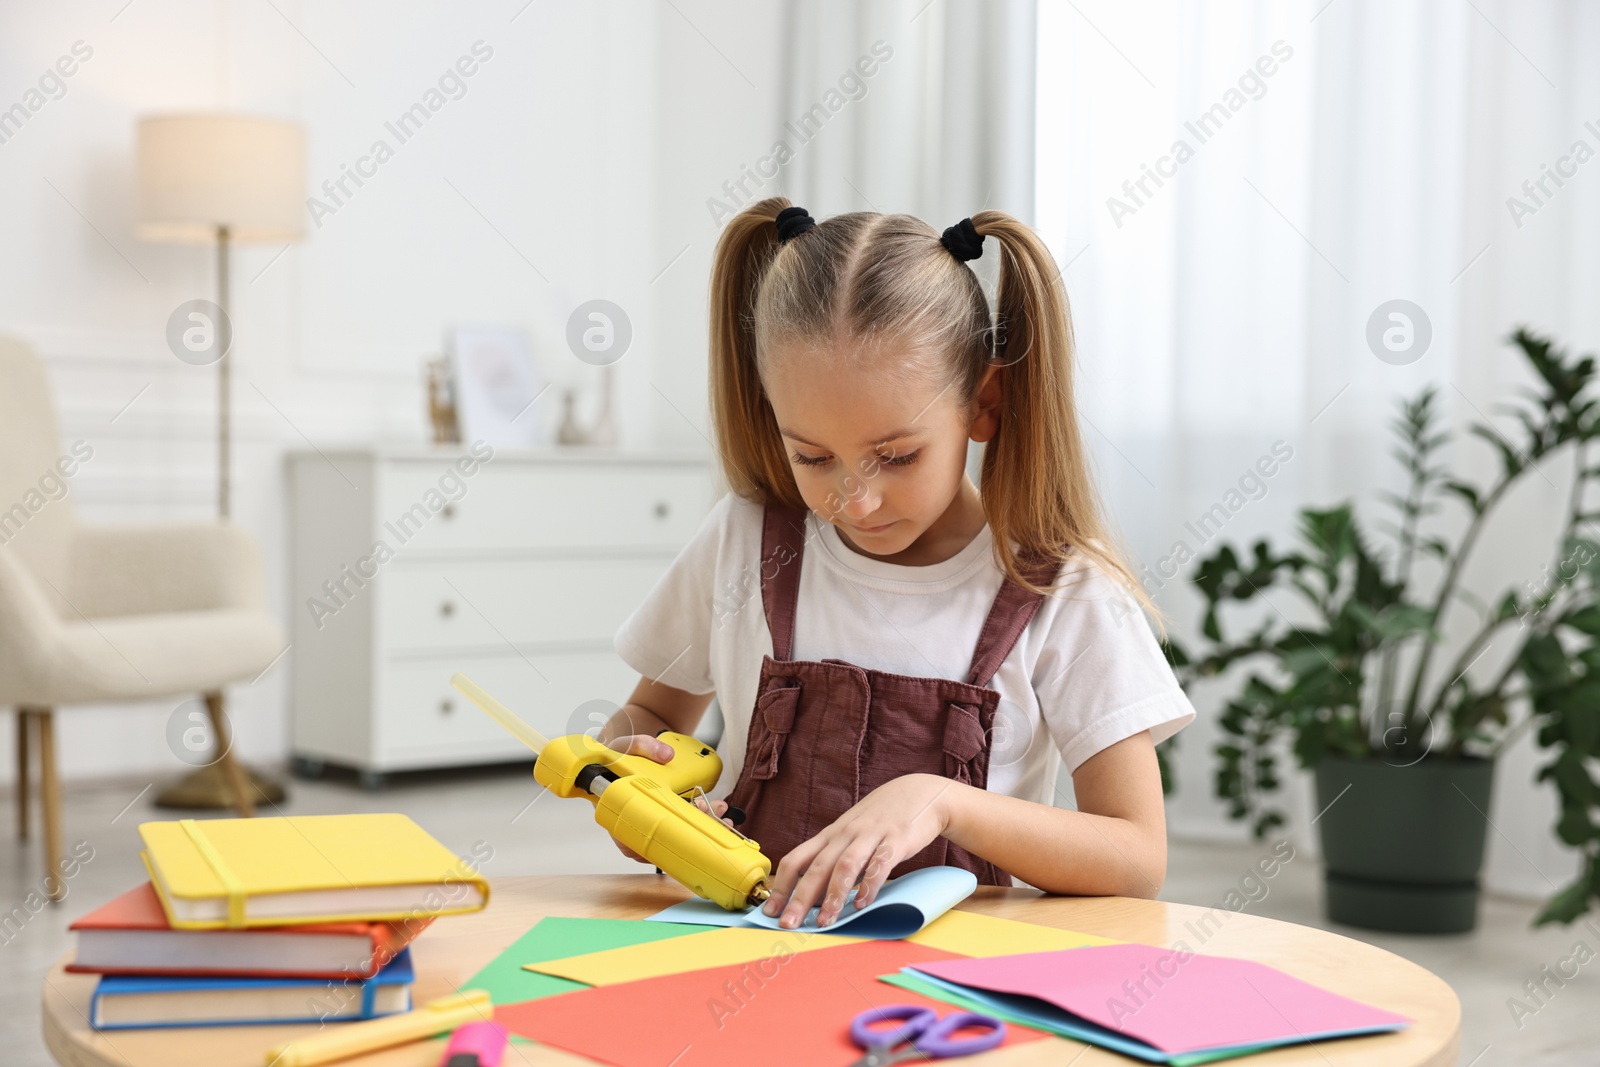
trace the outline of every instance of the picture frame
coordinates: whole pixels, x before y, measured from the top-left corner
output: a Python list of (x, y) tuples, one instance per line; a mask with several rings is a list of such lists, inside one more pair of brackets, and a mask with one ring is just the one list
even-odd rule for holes
[(461, 324), (452, 328), (447, 342), (455, 381), (455, 397), (460, 431), (463, 441), (483, 441), (495, 447), (533, 448), (546, 442), (546, 423), (535, 401), (549, 387), (536, 365), (529, 336), (523, 328), (505, 325)]

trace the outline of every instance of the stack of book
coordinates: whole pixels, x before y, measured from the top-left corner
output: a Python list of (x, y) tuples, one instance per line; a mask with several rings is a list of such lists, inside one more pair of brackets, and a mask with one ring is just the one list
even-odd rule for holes
[(488, 902), (488, 884), (475, 870), (402, 814), (148, 822), (140, 826), (149, 880), (71, 924), (78, 947), (69, 971), (101, 974), (91, 1005), (90, 1023), (100, 1029), (351, 1021), (410, 1011), (413, 974), (408, 944), (438, 916), (481, 910)]

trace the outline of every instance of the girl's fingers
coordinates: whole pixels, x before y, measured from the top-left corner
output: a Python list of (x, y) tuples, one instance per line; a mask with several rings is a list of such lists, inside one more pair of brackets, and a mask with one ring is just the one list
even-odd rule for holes
[(877, 842), (875, 838), (864, 837), (855, 839), (839, 855), (834, 864), (817, 921), (818, 926), (826, 926), (833, 922), (842, 910), (851, 889), (857, 882), (863, 868), (875, 852)]
[(730, 827), (734, 827), (734, 823), (725, 816), (728, 806), (727, 802), (723, 800), (710, 801), (707, 797), (697, 795), (692, 802), (702, 810), (719, 818), (722, 822)]
[(644, 756), (658, 763), (667, 763), (673, 758), (673, 751), (671, 746), (655, 737), (645, 734), (633, 734), (616, 738), (606, 743), (606, 747), (620, 753)]
[(792, 850), (782, 859), (772, 881), (769, 898), (762, 910), (771, 917), (779, 915), (789, 898), (794, 887), (825, 843), (820, 837), (813, 837)]
[(792, 929), (800, 925), (812, 907), (819, 903), (841, 852), (843, 844), (829, 844), (814, 858), (796, 884), (780, 920), (780, 927)]
[(862, 874), (860, 888), (855, 900), (855, 905), (858, 909), (866, 907), (873, 901), (893, 868), (894, 858), (893, 847), (885, 840), (879, 844)]

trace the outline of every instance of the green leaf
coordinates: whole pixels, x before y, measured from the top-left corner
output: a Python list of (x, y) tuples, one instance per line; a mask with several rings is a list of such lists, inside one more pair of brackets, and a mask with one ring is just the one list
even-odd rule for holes
[(1482, 511), (1482, 503), (1477, 489), (1469, 484), (1461, 481), (1452, 480), (1445, 483), (1442, 487), (1443, 491), (1456, 495), (1466, 502), (1472, 512), (1476, 515)]
[(1392, 604), (1376, 612), (1359, 602), (1352, 602), (1346, 606), (1348, 611), (1372, 634), (1385, 641), (1401, 638), (1413, 633), (1431, 629), (1432, 611), (1417, 605), (1403, 604)]
[(1576, 847), (1580, 847), (1586, 844), (1595, 836), (1596, 828), (1590, 821), (1586, 811), (1580, 808), (1570, 807), (1564, 810), (1557, 824), (1557, 834), (1564, 843)]
[(1519, 664), (1536, 690), (1547, 690), (1565, 684), (1571, 673), (1564, 650), (1555, 636), (1547, 633), (1538, 633), (1529, 637), (1519, 654)]
[(1262, 813), (1257, 819), (1252, 828), (1253, 837), (1258, 840), (1264, 839), (1272, 830), (1285, 824), (1285, 817), (1277, 811), (1270, 810)]
[(1600, 636), (1600, 605), (1590, 602), (1561, 617), (1561, 622), (1591, 636)]
[(1470, 426), (1469, 431), (1492, 445), (1500, 455), (1503, 469), (1503, 476), (1507, 479), (1513, 478), (1523, 470), (1524, 462), (1521, 456), (1499, 432), (1487, 424), (1478, 423)]
[(1551, 898), (1535, 918), (1534, 925), (1539, 926), (1554, 923), (1570, 924), (1587, 911), (1590, 894), (1590, 887), (1588, 878), (1581, 877)]
[(1583, 756), (1580, 752), (1569, 749), (1560, 754), (1550, 769), (1564, 797), (1571, 802), (1585, 807), (1600, 801), (1600, 790), (1589, 776)]

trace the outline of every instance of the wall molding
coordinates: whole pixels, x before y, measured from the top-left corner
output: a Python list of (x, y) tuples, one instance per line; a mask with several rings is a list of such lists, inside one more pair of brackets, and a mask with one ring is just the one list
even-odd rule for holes
[[(49, 365), (112, 367), (179, 376), (190, 370), (168, 351), (164, 336), (154, 331), (114, 328), (48, 326), (34, 323), (19, 323), (0, 330), (29, 342)], [(444, 350), (443, 341), (434, 349), (369, 346), (358, 350), (319, 342), (309, 347), (314, 354), (330, 361), (324, 365), (306, 362), (303, 355), (308, 347), (291, 341), (287, 346), (287, 361), (279, 368), (295, 378), (355, 379), (369, 385), (376, 378), (384, 384), (415, 383), (419, 389), (422, 378), (421, 361), (428, 354)]]

